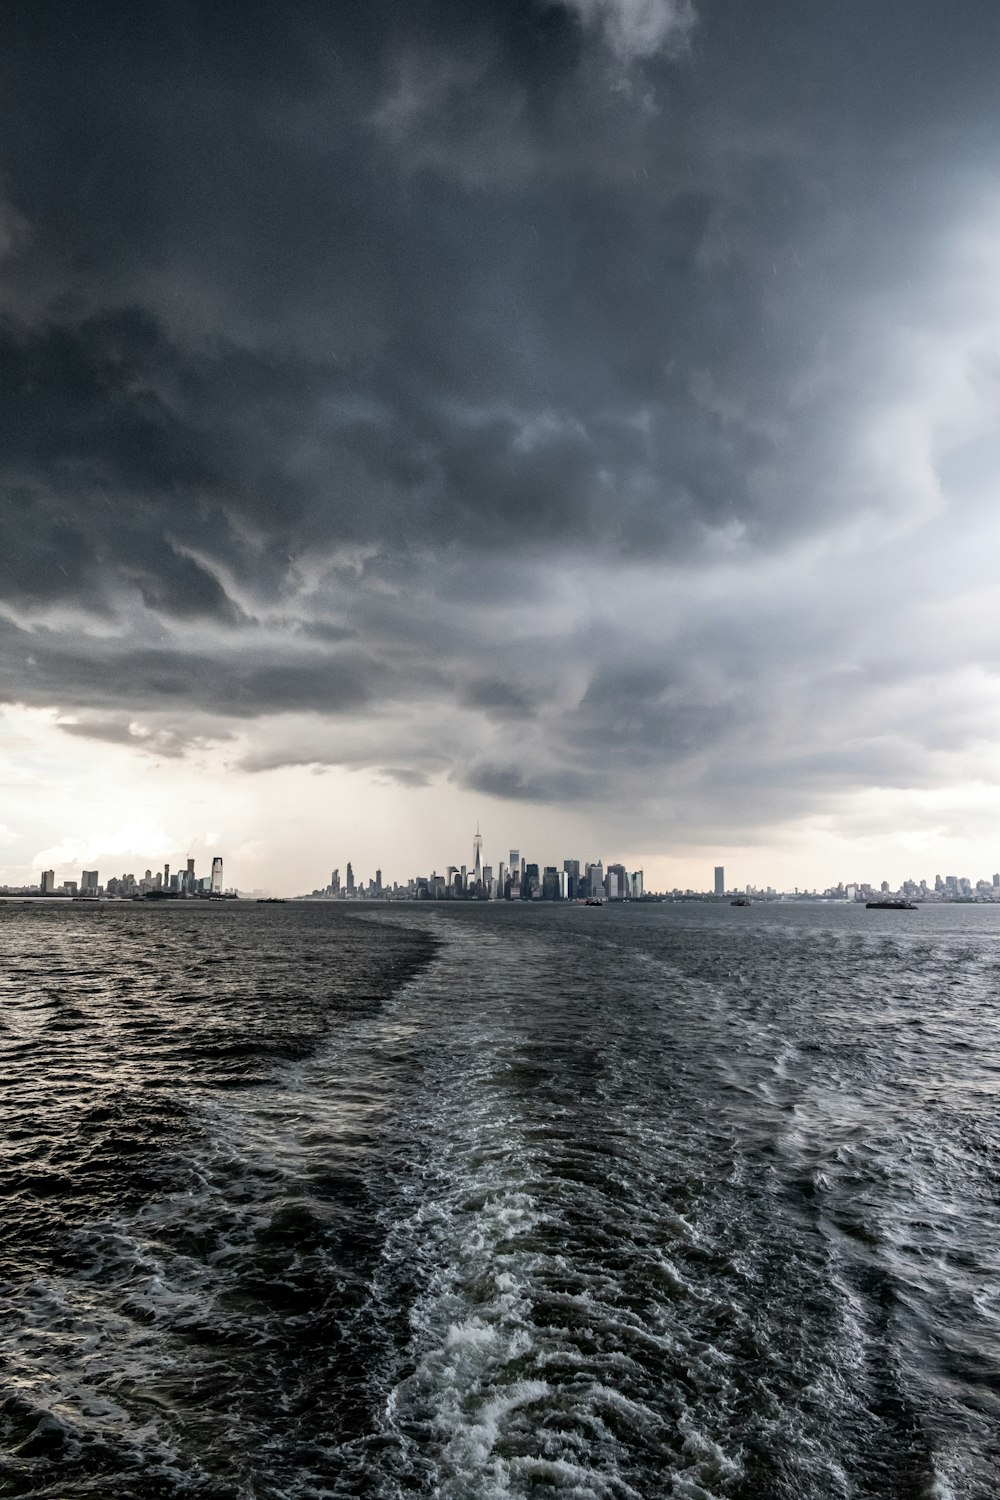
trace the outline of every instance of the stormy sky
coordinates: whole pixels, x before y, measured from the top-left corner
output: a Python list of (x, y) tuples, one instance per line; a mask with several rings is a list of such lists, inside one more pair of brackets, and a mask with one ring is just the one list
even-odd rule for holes
[(6, 5), (0, 69), (0, 879), (98, 861), (104, 874), (222, 846), (241, 885), (293, 891), (324, 883), (333, 864), (396, 877), (466, 860), (476, 817), (495, 860), (513, 843), (540, 860), (626, 858), (658, 883), (707, 884), (717, 859), (738, 879), (799, 883), (992, 871), (1000, 860), (993, 819), (1000, 806), (1000, 514), (996, 502), (1000, 431), (1000, 8), (991, 0), (413, 0), (379, 3), (47, 5)]

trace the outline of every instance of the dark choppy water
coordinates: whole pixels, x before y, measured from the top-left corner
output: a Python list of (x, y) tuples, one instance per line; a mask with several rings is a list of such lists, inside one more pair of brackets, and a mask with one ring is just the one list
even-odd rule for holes
[(326, 906), (89, 908), (0, 905), (0, 1291), (3, 1301), (0, 1495), (306, 1500), (322, 1496), (737, 1497), (888, 1497), (966, 1500), (1000, 1494), (1000, 910), (957, 908), (886, 914), (839, 908), (402, 908), (359, 915)]

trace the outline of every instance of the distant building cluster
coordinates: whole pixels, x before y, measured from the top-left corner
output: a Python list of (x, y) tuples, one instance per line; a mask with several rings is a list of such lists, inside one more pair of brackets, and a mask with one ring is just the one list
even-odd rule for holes
[(994, 873), (991, 879), (980, 879), (973, 884), (968, 877), (936, 874), (932, 886), (924, 878), (919, 881), (905, 880), (896, 891), (891, 890), (888, 882), (883, 880), (877, 888), (865, 883), (839, 885), (823, 894), (848, 900), (864, 901), (880, 896), (890, 896), (921, 902), (1000, 902), (1000, 873)]
[(865, 903), (882, 897), (924, 903), (965, 903), (1000, 902), (1000, 873), (994, 873), (991, 879), (979, 879), (974, 885), (967, 877), (935, 875), (933, 882), (906, 880), (894, 891), (886, 879), (876, 885), (866, 882), (839, 883), (821, 890), (796, 888), (790, 892), (779, 891), (772, 886), (760, 887), (750, 885), (731, 889), (726, 887), (724, 866), (715, 866), (712, 891), (674, 889), (665, 893), (663, 899), (672, 900), (701, 901), (734, 897), (750, 898), (755, 901), (837, 901)]
[(478, 830), (473, 839), (472, 863), (460, 866), (448, 865), (444, 872), (412, 877), (404, 884), (385, 884), (380, 870), (367, 882), (357, 882), (351, 863), (347, 863), (343, 882), (338, 868), (333, 871), (328, 886), (311, 892), (311, 899), (362, 900), (480, 900), (532, 901), (633, 900), (644, 897), (643, 871), (628, 871), (622, 864), (582, 863), (578, 860), (565, 859), (561, 868), (528, 862), (517, 849), (510, 849), (507, 859), (493, 865), (482, 862), (482, 838)]
[(223, 880), (223, 861), (220, 855), (212, 859), (211, 875), (198, 877), (194, 859), (188, 857), (185, 868), (172, 871), (170, 864), (165, 864), (162, 871), (147, 869), (142, 877), (129, 873), (111, 877), (102, 886), (98, 870), (83, 870), (79, 881), (64, 878), (57, 886), (55, 870), (42, 871), (38, 888), (23, 888), (14, 893), (3, 887), (3, 894), (38, 894), (42, 896), (80, 899), (166, 897), (208, 897), (224, 895)]
[[(869, 902), (883, 897), (920, 903), (1000, 903), (1000, 873), (973, 883), (967, 876), (935, 875), (933, 882), (906, 880), (895, 890), (888, 883), (844, 882), (822, 889), (779, 890), (772, 886), (727, 887), (724, 865), (713, 866), (711, 887), (647, 892), (642, 870), (627, 870), (622, 863), (585, 862), (566, 858), (561, 867), (530, 862), (514, 847), (496, 866), (482, 863), (482, 835), (476, 830), (470, 863), (412, 877), (404, 883), (386, 883), (379, 868), (369, 880), (358, 880), (349, 861), (342, 880), (339, 868), (333, 870), (328, 884), (301, 899), (358, 901), (375, 900), (606, 902), (628, 901), (707, 902), (735, 899), (734, 903), (806, 901)], [(82, 870), (79, 880), (66, 878), (57, 882), (55, 870), (42, 870), (37, 886), (0, 886), (0, 896), (147, 900), (236, 897), (236, 891), (223, 888), (223, 858), (214, 856), (210, 874), (198, 876), (193, 857), (181, 868), (147, 869), (141, 877), (129, 872), (109, 877), (102, 885), (99, 870)]]
[(622, 864), (564, 860), (561, 868), (530, 863), (514, 848), (495, 866), (482, 863), (482, 839), (478, 831), (474, 838), (471, 865), (447, 866), (444, 872), (410, 878), (404, 883), (385, 883), (380, 869), (367, 881), (357, 879), (351, 863), (347, 863), (343, 880), (339, 869), (334, 869), (327, 887), (313, 890), (305, 899), (368, 900), (469, 900), (613, 901), (640, 900), (668, 902), (728, 900), (735, 897), (737, 902), (837, 901), (863, 903), (883, 896), (918, 902), (1000, 902), (1000, 873), (973, 883), (965, 877), (935, 875), (934, 882), (905, 880), (896, 891), (888, 883), (842, 882), (824, 889), (777, 890), (774, 886), (727, 886), (724, 865), (715, 865), (709, 889), (677, 888), (662, 892), (645, 891), (643, 870), (628, 871)]

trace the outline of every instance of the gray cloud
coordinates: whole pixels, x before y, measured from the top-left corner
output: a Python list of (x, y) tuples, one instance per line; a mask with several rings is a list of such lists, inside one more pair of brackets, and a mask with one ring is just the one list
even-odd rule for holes
[[(843, 4), (835, 24), (790, 0), (751, 9), (729, 0), (523, 0), (479, 5), (245, 7), (239, 17), (177, 3), (132, 7), (128, 24), (96, 4), (75, 7), (72, 36), (27, 3), (10, 6), (0, 127), (0, 427), (0, 697), (71, 713), (67, 732), (181, 753), (187, 720), (282, 721), (245, 755), (245, 768), (362, 763), (405, 786), (443, 777), (502, 799), (644, 806), (762, 825), (879, 778), (921, 786), (949, 773), (914, 652), (895, 648), (899, 619), (951, 600), (945, 556), (964, 579), (977, 575), (945, 513), (973, 532), (988, 513), (997, 363), (981, 333), (984, 274), (956, 230), (976, 210), (998, 146), (992, 59), (1000, 17), (972, 3)], [(984, 712), (981, 677), (949, 699), (955, 738), (972, 747)], [(920, 661), (954, 674), (971, 653), (925, 623)], [(327, 720), (305, 750), (280, 725), (295, 714)], [(995, 672), (990, 646), (977, 639), (973, 656)], [(344, 742), (345, 721), (379, 729)], [(130, 726), (162, 715), (151, 741)]]
[(586, 800), (595, 792), (594, 779), (578, 771), (553, 769), (541, 772), (530, 765), (519, 764), (516, 752), (510, 760), (500, 764), (487, 762), (476, 763), (463, 772), (458, 778), (464, 786), (491, 796), (518, 801), (542, 803), (572, 802), (578, 800)]
[(110, 744), (124, 745), (155, 757), (180, 758), (195, 748), (202, 749), (230, 738), (224, 729), (216, 728), (210, 733), (197, 733), (190, 729), (185, 732), (173, 727), (139, 722), (112, 715), (106, 715), (59, 722), (59, 728), (67, 734)]
[(483, 710), (487, 715), (500, 720), (510, 719), (514, 720), (532, 717), (536, 709), (536, 703), (531, 693), (521, 686), (497, 678), (480, 678), (468, 683), (462, 695), (462, 702), (470, 708)]
[(378, 772), (384, 779), (404, 787), (415, 788), (421, 788), (430, 785), (430, 778), (424, 773), (417, 769), (402, 767), (381, 767)]
[(662, 50), (680, 51), (687, 45), (696, 22), (696, 13), (691, 0), (567, 0), (586, 26), (599, 26), (613, 52), (625, 62), (654, 55)]
[(95, 709), (118, 706), (155, 710), (171, 709), (180, 716), (199, 711), (248, 719), (259, 714), (304, 710), (336, 714), (360, 709), (370, 702), (385, 677), (385, 667), (362, 657), (335, 657), (323, 652), (296, 653), (271, 646), (237, 646), (226, 653), (212, 649), (212, 642), (202, 634), (193, 645), (137, 646), (114, 639), (84, 638), (37, 630), (29, 633), (10, 626), (0, 632), (3, 648), (0, 660), (0, 698), (39, 706), (62, 702)]

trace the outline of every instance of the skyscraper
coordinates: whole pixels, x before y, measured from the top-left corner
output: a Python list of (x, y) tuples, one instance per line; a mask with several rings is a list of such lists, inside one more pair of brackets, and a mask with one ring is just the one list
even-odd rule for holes
[(476, 886), (480, 886), (482, 879), (482, 863), (481, 859), (482, 841), (478, 823), (473, 843), (474, 857), (474, 862), (473, 879)]
[(714, 869), (714, 893), (716, 897), (720, 897), (724, 895), (725, 891), (725, 885), (724, 866), (716, 866)]
[(353, 870), (351, 862), (348, 862), (346, 868), (346, 890), (349, 895), (354, 894), (355, 888), (355, 882)]
[(212, 861), (211, 884), (211, 890), (212, 894), (222, 894), (223, 888), (223, 861), (221, 856), (215, 856)]
[(40, 891), (42, 895), (50, 895), (54, 893), (55, 885), (55, 875), (53, 870), (47, 870), (42, 872), (40, 884)]

